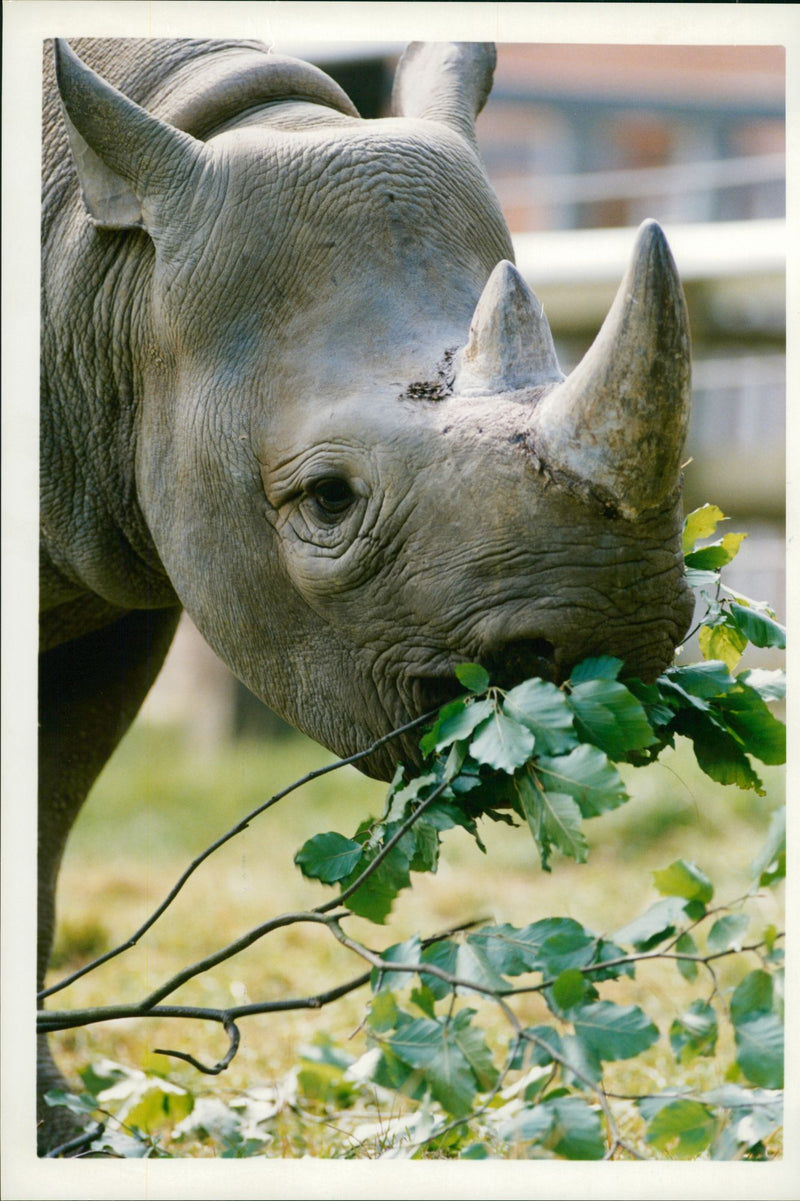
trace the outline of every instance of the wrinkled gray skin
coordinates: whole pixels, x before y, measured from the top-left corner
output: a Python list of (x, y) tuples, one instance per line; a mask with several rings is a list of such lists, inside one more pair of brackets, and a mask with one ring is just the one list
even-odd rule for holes
[[(87, 791), (133, 717), (162, 663), (182, 606), (234, 673), (287, 719), (341, 755), (353, 752), (447, 697), (458, 662), (481, 661), (504, 683), (538, 673), (560, 681), (575, 661), (598, 651), (622, 656), (630, 673), (651, 678), (669, 662), (692, 612), (679, 556), (679, 467), (687, 416), (689, 342), (680, 284), (658, 226), (646, 225), (610, 317), (583, 364), (564, 382), (540, 306), (511, 265), (511, 241), (475, 148), (473, 122), (490, 89), (495, 50), (486, 44), (411, 46), (398, 69), (393, 118), (364, 123), (334, 83), (305, 64), (274, 57), (255, 42), (75, 42), (92, 75), (62, 44), (58, 61), (63, 113), (48, 49), (45, 120), (43, 269), (40, 974), (44, 973), (52, 939), (54, 886), (66, 836)], [(413, 739), (373, 756), (368, 770), (387, 779), (396, 756), (415, 757)], [(66, 1135), (47, 1110), (43, 1147)], [(41, 1088), (59, 1080), (45, 1050)]]

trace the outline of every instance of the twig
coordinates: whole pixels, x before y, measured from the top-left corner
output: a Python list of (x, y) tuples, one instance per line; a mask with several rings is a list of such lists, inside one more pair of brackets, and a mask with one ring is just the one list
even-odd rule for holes
[[(224, 1024), (228, 1020), (234, 1022), (244, 1017), (302, 1009), (320, 1009), (368, 983), (372, 974), (370, 970), (326, 991), (307, 997), (258, 1002), (221, 1009), (190, 1006), (168, 1006), (151, 1004), (151, 997), (137, 1004), (96, 1007), (80, 1010), (42, 1010), (37, 1013), (37, 1033), (49, 1033), (112, 1020), (149, 1017), (208, 1020)], [(434, 944), (476, 924), (469, 921), (433, 935), (422, 941), (422, 947)], [(322, 923), (330, 928), (348, 914), (329, 915)], [(394, 968), (385, 960), (381, 960), (379, 965), (388, 971)], [(311, 915), (299, 915), (311, 917), (315, 921), (321, 920)], [(291, 918), (298, 915), (284, 915)]]
[(44, 1158), (58, 1158), (65, 1155), (69, 1155), (73, 1152), (88, 1149), (94, 1141), (104, 1133), (106, 1123), (95, 1123), (94, 1129), (88, 1130), (73, 1138), (51, 1149), (45, 1153)]
[(238, 1027), (232, 1019), (228, 1018), (224, 1022), (224, 1028), (230, 1039), (230, 1044), (226, 1055), (213, 1066), (209, 1067), (203, 1064), (192, 1055), (184, 1052), (160, 1048), (156, 1048), (154, 1053), (180, 1059), (189, 1063), (202, 1073), (210, 1075), (218, 1075), (229, 1066), (236, 1054), (240, 1043), (241, 1034)]
[(431, 719), (436, 716), (436, 711), (431, 711), (384, 735), (365, 750), (312, 771), (289, 785), (255, 808), (193, 860), (161, 903), (138, 929), (127, 940), (82, 966), (68, 976), (37, 993), (37, 999), (41, 1000), (62, 990), (77, 980), (135, 945), (172, 903), (191, 876), (208, 857), (247, 827), (252, 820), (294, 791), (314, 780), (339, 769), (344, 766), (351, 765), (368, 757), (386, 743)]
[(361, 887), (365, 880), (372, 874), (388, 855), (394, 847), (419, 818), (450, 785), (450, 780), (443, 780), (434, 790), (411, 814), (375, 857), (352, 883), (334, 899), (316, 907), (313, 912), (317, 914), (324, 914), (342, 903)]
[(325, 924), (330, 920), (312, 911), (302, 911), (280, 915), (261, 924), (231, 943), (208, 956), (183, 969), (150, 994), (141, 1004), (142, 1010), (147, 1010), (157, 1005), (160, 1001), (189, 980), (247, 948), (267, 934), (288, 925), (307, 922), (312, 923)]
[[(670, 951), (666, 949), (656, 949), (645, 952), (635, 952), (583, 966), (579, 966), (575, 969), (585, 975), (590, 975), (604, 969), (665, 959), (692, 961), (711, 970), (709, 966), (710, 961), (731, 955), (747, 952), (758, 954), (765, 944), (763, 940), (757, 943), (744, 945), (740, 947), (732, 946), (719, 951), (694, 954)], [(556, 976), (534, 985), (516, 987), (497, 991), (498, 995), (507, 996), (543, 991), (555, 984)], [(776, 939), (784, 937), (784, 932), (776, 934)]]

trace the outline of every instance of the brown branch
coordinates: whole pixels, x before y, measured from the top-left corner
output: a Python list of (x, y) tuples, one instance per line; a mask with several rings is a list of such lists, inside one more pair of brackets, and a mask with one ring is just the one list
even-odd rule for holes
[(383, 736), (366, 749), (312, 771), (289, 785), (255, 808), (193, 860), (161, 903), (138, 929), (127, 940), (82, 966), (68, 976), (37, 993), (37, 999), (41, 1000), (62, 990), (77, 980), (135, 945), (173, 902), (190, 877), (207, 858), (235, 836), (245, 830), (255, 818), (291, 793), (308, 783), (345, 766), (354, 764), (368, 757), (386, 743), (431, 719), (436, 716), (436, 711), (431, 711)]
[[(244, 1017), (301, 1009), (320, 1009), (368, 983), (373, 972), (369, 971), (323, 992), (306, 997), (257, 1002), (221, 1009), (190, 1006), (175, 1006), (153, 1005), (150, 998), (132, 1005), (118, 1005), (75, 1010), (40, 1010), (37, 1014), (37, 1033), (49, 1033), (124, 1018), (147, 1018), (151, 1017), (208, 1020), (224, 1024), (228, 1020), (235, 1022)], [(454, 926), (422, 940), (422, 947), (434, 944), (477, 924), (478, 920)], [(327, 917), (322, 923), (329, 927), (348, 915), (344, 913)], [(380, 960), (380, 965), (387, 971), (395, 969), (387, 960)], [(426, 965), (419, 965), (426, 971)]]
[(218, 1075), (228, 1067), (237, 1053), (241, 1036), (239, 1028), (232, 1019), (228, 1018), (224, 1022), (224, 1028), (230, 1039), (229, 1049), (224, 1057), (211, 1067), (206, 1066), (189, 1053), (161, 1048), (156, 1048), (153, 1053), (177, 1058), (189, 1063), (202, 1073), (210, 1075)]
[(334, 899), (316, 907), (312, 912), (322, 915), (339, 905), (356, 892), (366, 880), (378, 867), (388, 855), (394, 847), (419, 818), (425, 810), (433, 804), (449, 786), (451, 781), (444, 779), (434, 790), (412, 813), (380, 851), (355, 880)]
[(309, 911), (285, 914), (261, 924), (225, 947), (183, 969), (149, 995), (142, 1004), (144, 1008), (152, 1007), (189, 980), (247, 948), (273, 930), (298, 922), (317, 922), (325, 924), (347, 915), (328, 915), (357, 890), (380, 865), (393, 848), (427, 808), (435, 801), (448, 786), (448, 782), (444, 780), (414, 811), (351, 885), (330, 901), (320, 905)]

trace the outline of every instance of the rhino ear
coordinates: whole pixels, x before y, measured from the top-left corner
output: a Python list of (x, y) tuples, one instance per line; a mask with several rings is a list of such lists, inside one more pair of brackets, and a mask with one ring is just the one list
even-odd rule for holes
[(414, 42), (409, 44), (398, 63), (392, 97), (392, 111), (399, 116), (437, 120), (457, 130), (471, 142), (475, 142), (474, 123), (491, 90), (496, 59), (496, 50), (493, 43), (430, 43)]
[(163, 214), (159, 214), (160, 201), (171, 193), (194, 171), (203, 153), (202, 143), (153, 116), (115, 89), (82, 62), (63, 39), (54, 39), (56, 73), (66, 126), (85, 206), (96, 225), (111, 229), (146, 228), (151, 232)]

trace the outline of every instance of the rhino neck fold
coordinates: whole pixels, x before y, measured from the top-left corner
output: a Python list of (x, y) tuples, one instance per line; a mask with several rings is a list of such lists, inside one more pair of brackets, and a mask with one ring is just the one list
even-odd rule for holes
[(198, 66), (197, 61), (188, 63), (169, 79), (168, 86), (154, 94), (148, 106), (163, 120), (201, 140), (206, 140), (223, 129), (239, 123), (241, 117), (250, 118), (253, 111), (278, 102), (289, 100), (305, 101), (351, 117), (358, 117), (358, 112), (343, 90), (321, 70), (301, 61), (249, 48), (234, 50), (223, 48), (211, 51)]

